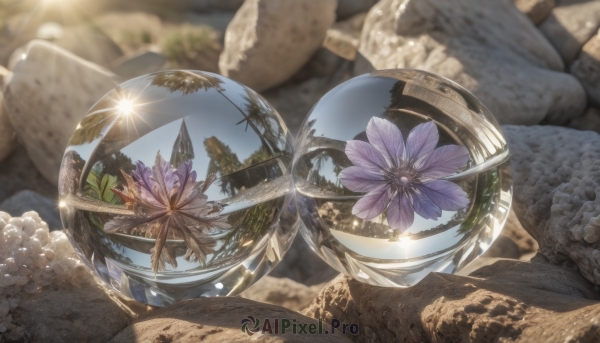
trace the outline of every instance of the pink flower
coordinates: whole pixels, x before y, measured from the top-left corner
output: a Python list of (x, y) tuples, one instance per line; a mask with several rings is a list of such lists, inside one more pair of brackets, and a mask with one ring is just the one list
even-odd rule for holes
[(436, 220), (441, 216), (442, 210), (456, 211), (467, 206), (469, 202), (465, 192), (457, 185), (449, 181), (438, 179), (452, 174), (465, 167), (469, 158), (469, 152), (465, 147), (456, 145), (446, 145), (436, 149), (439, 137), (437, 127), (432, 121), (416, 126), (410, 133), (405, 143), (401, 132), (394, 124), (387, 120), (374, 117), (368, 123), (366, 132), (369, 143), (356, 140), (348, 141), (345, 150), (347, 156), (354, 165), (343, 170), (340, 174), (340, 180), (345, 187), (356, 192), (368, 192), (353, 207), (352, 213), (361, 219), (372, 220), (386, 210), (388, 224), (393, 228), (403, 232), (413, 225), (415, 212), (423, 218)]
[(156, 238), (156, 243), (151, 256), (152, 268), (154, 272), (165, 270), (165, 262), (170, 263), (173, 267), (177, 267), (175, 251), (166, 245), (167, 238), (183, 238), (188, 248), (184, 258), (189, 261), (199, 261), (204, 265), (206, 261), (206, 255), (214, 252), (215, 240), (206, 234), (213, 228), (227, 229), (231, 226), (226, 221), (228, 217), (219, 215), (223, 208), (218, 202), (209, 202), (207, 197), (204, 193), (215, 179), (215, 174), (209, 175), (206, 181), (196, 181), (196, 172), (192, 170), (192, 162), (184, 162), (175, 170), (158, 152), (152, 169), (144, 165), (141, 161), (137, 162), (136, 167), (131, 176), (121, 171), (127, 183), (122, 191), (115, 188), (111, 190), (124, 201), (126, 206), (134, 212), (135, 216), (125, 217), (117, 217), (107, 222), (103, 227), (106, 233), (122, 232), (130, 234), (135, 233), (141, 233), (148, 237)]

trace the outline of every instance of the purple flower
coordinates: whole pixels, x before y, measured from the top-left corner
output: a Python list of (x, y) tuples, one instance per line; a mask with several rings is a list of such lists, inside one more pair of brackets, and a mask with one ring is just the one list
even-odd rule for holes
[(368, 123), (366, 132), (369, 143), (356, 140), (348, 141), (345, 150), (347, 156), (354, 165), (343, 170), (340, 174), (340, 179), (343, 185), (354, 192), (367, 192), (353, 207), (352, 213), (362, 219), (371, 220), (381, 214), (387, 207), (387, 219), (389, 226), (402, 232), (411, 227), (414, 221), (414, 211), (423, 218), (437, 220), (443, 211), (457, 211), (467, 206), (469, 202), (464, 191), (457, 185), (449, 181), (438, 179), (452, 174), (465, 167), (469, 157), (469, 152), (464, 146), (448, 145), (436, 148), (439, 137), (436, 125), (432, 122), (421, 124), (413, 128), (405, 143), (399, 129), (390, 121), (374, 117)]
[(182, 162), (176, 170), (158, 153), (152, 170), (139, 160), (131, 176), (121, 170), (127, 184), (122, 191), (115, 188), (110, 189), (125, 202), (125, 206), (134, 212), (135, 216), (117, 217), (107, 222), (104, 226), (105, 233), (123, 232), (129, 234), (139, 234), (156, 239), (155, 247), (151, 251), (151, 262), (154, 273), (165, 270), (165, 262), (170, 263), (173, 267), (177, 267), (175, 249), (166, 245), (167, 238), (183, 238), (188, 249), (184, 257), (189, 261), (205, 263), (207, 254), (214, 252), (215, 240), (206, 234), (213, 228), (227, 229), (231, 226), (226, 222), (227, 216), (219, 216), (222, 208), (218, 202), (208, 202), (208, 197), (204, 193), (215, 179), (215, 174), (209, 175), (206, 181), (196, 181), (196, 172), (192, 170), (192, 162)]

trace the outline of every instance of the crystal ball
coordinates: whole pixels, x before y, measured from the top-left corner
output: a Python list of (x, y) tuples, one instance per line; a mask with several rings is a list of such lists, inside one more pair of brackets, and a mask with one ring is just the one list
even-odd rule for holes
[(313, 250), (335, 269), (360, 281), (379, 286), (408, 287), (417, 283), (431, 272), (455, 273), (483, 254), (501, 231), (510, 209), (512, 194), (508, 149), (501, 130), (491, 113), (471, 94), (461, 86), (445, 78), (417, 70), (383, 70), (356, 77), (334, 88), (318, 101), (306, 118), (298, 136), (292, 172), (299, 215), (303, 223), (299, 230)]
[(292, 137), (276, 110), (256, 92), (232, 80), (207, 72), (180, 70), (149, 74), (124, 82), (108, 93), (92, 107), (73, 133), (63, 158), (59, 180), (60, 212), (65, 231), (82, 260), (109, 286), (127, 297), (155, 306), (162, 306), (190, 298), (238, 294), (270, 271), (281, 259), (293, 240), (297, 226), (297, 211), (291, 189)]

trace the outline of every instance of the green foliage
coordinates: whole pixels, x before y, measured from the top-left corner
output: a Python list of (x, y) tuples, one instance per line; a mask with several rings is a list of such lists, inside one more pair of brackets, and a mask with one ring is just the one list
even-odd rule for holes
[(199, 55), (208, 50), (219, 51), (221, 48), (215, 38), (215, 32), (208, 26), (199, 26), (183, 25), (166, 37), (162, 44), (163, 50), (167, 58), (171, 61), (181, 63), (185, 63), (191, 60), (195, 60)]
[(84, 187), (84, 194), (94, 199), (113, 204), (122, 204), (121, 199), (112, 192), (111, 188), (118, 186), (118, 181), (117, 177), (107, 174), (102, 175), (93, 170), (89, 174), (86, 180), (86, 184)]

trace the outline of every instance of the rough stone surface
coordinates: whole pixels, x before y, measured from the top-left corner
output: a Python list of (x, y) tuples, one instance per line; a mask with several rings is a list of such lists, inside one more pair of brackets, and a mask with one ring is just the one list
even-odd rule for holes
[[(245, 299), (233, 297), (223, 297), (221, 298), (205, 298), (184, 301), (152, 312), (124, 330), (111, 340), (110, 343), (149, 342), (167, 342), (171, 343), (184, 342), (246, 342), (250, 340), (262, 342), (315, 342), (317, 336), (308, 334), (292, 335), (289, 330), (284, 334), (249, 335), (241, 330), (241, 321), (249, 316), (260, 320), (259, 328), (261, 329), (265, 318), (271, 319), (280, 318), (280, 331), (281, 329), (281, 319), (286, 318), (297, 323), (318, 324), (317, 320), (302, 315), (296, 312), (277, 306), (260, 303)], [(351, 340), (342, 335), (330, 335), (318, 335), (318, 342), (347, 342)], [(254, 325), (251, 322), (248, 327), (253, 329)], [(273, 331), (274, 324), (270, 323)]]
[(582, 114), (586, 104), (585, 93), (578, 81), (572, 76), (563, 72), (564, 64), (554, 49), (527, 18), (508, 0), (487, 2), (485, 7), (477, 0), (382, 0), (372, 8), (366, 19), (355, 67), (355, 74), (361, 74), (376, 69), (401, 68), (416, 68), (436, 73), (450, 78), (469, 90), (486, 105), (502, 124), (537, 124), (545, 119), (548, 123), (561, 124)]
[(118, 304), (114, 302), (104, 290), (93, 281), (79, 287), (64, 285), (57, 287), (50, 286), (46, 289), (32, 295), (24, 296), (15, 310), (13, 316), (13, 323), (23, 326), (25, 337), (29, 337), (28, 342), (60, 343), (83, 342), (106, 342), (128, 326), (131, 320), (127, 313)]
[(298, 232), (292, 245), (282, 260), (269, 275), (278, 278), (287, 278), (304, 285), (311, 286), (318, 285), (330, 281), (340, 273), (331, 267), (313, 252)]
[(238, 81), (258, 91), (272, 87), (285, 81), (302, 67), (322, 44), (327, 30), (335, 20), (336, 0), (315, 1), (311, 0), (247, 0), (236, 14), (227, 29), (225, 35), (225, 46), (219, 60), (219, 68), (222, 74)]
[(18, 144), (16, 140), (16, 134), (9, 121), (6, 113), (4, 109), (4, 100), (3, 93), (0, 88), (0, 162), (6, 158), (16, 147)]
[(596, 105), (600, 105), (600, 31), (584, 45), (576, 60), (572, 64), (570, 68), (571, 73), (580, 81), (586, 91), (589, 101)]
[(23, 190), (0, 203), (0, 210), (8, 213), (14, 217), (21, 216), (24, 212), (33, 211), (37, 212), (42, 219), (46, 222), (51, 230), (58, 230), (62, 229), (62, 224), (60, 219), (60, 215), (58, 211), (58, 205), (56, 201), (30, 190)]
[(80, 57), (85, 60), (99, 65), (104, 67), (108, 67), (117, 59), (123, 56), (123, 52), (119, 46), (103, 31), (95, 27), (88, 24), (72, 27), (65, 27), (60, 38), (52, 41), (52, 43)]
[(19, 145), (6, 159), (0, 162), (0, 196), (0, 202), (3, 201), (19, 191), (29, 189), (50, 198), (57, 198), (57, 187), (53, 185), (42, 176), (28, 156), (25, 148)]
[(336, 18), (338, 21), (347, 19), (359, 13), (366, 12), (375, 4), (376, 4), (378, 0), (338, 0), (337, 3), (336, 14)]
[[(375, 287), (340, 276), (327, 285), (304, 313), (314, 318), (322, 318), (326, 321), (336, 318), (343, 322), (358, 323), (360, 328), (359, 336), (353, 340), (359, 342), (562, 342), (570, 341), (591, 342), (600, 339), (600, 305), (591, 285), (573, 270), (551, 265), (543, 261), (529, 262), (502, 260), (473, 272), (470, 277), (433, 273), (414, 286), (406, 289)], [(566, 331), (564, 323), (573, 323)]]
[(323, 45), (336, 54), (348, 60), (355, 61), (362, 29), (366, 17), (366, 13), (360, 13), (344, 21), (338, 22), (328, 29)]
[(60, 48), (44, 41), (32, 41), (27, 48), (27, 57), (16, 65), (11, 78), (5, 86), (5, 104), (9, 119), (32, 161), (40, 172), (47, 180), (56, 185), (62, 156), (71, 135), (80, 120), (94, 103), (119, 83), (115, 75)]
[(597, 31), (600, 26), (600, 1), (596, 0), (579, 4), (558, 7), (554, 9), (550, 15), (539, 27), (540, 30), (548, 40), (556, 49), (566, 63), (570, 64), (583, 46)]
[(570, 122), (568, 126), (575, 129), (585, 131), (594, 131), (600, 134), (600, 111), (596, 108), (588, 108), (582, 117), (574, 119)]
[(503, 129), (510, 149), (514, 184), (514, 194), (513, 198), (514, 210), (522, 225), (539, 243), (541, 253), (554, 263), (574, 261), (585, 278), (600, 285), (600, 135), (594, 132), (547, 126), (524, 127), (520, 126), (504, 126)]
[(286, 278), (280, 278), (269, 276), (265, 276), (247, 290), (240, 294), (240, 298), (248, 299), (260, 302), (284, 307), (291, 310), (300, 311), (306, 308), (316, 297), (323, 285), (324, 284), (317, 285), (310, 287)]
[(556, 5), (555, 0), (513, 0), (518, 9), (530, 18), (533, 23), (537, 25), (543, 21), (550, 14), (552, 10)]

